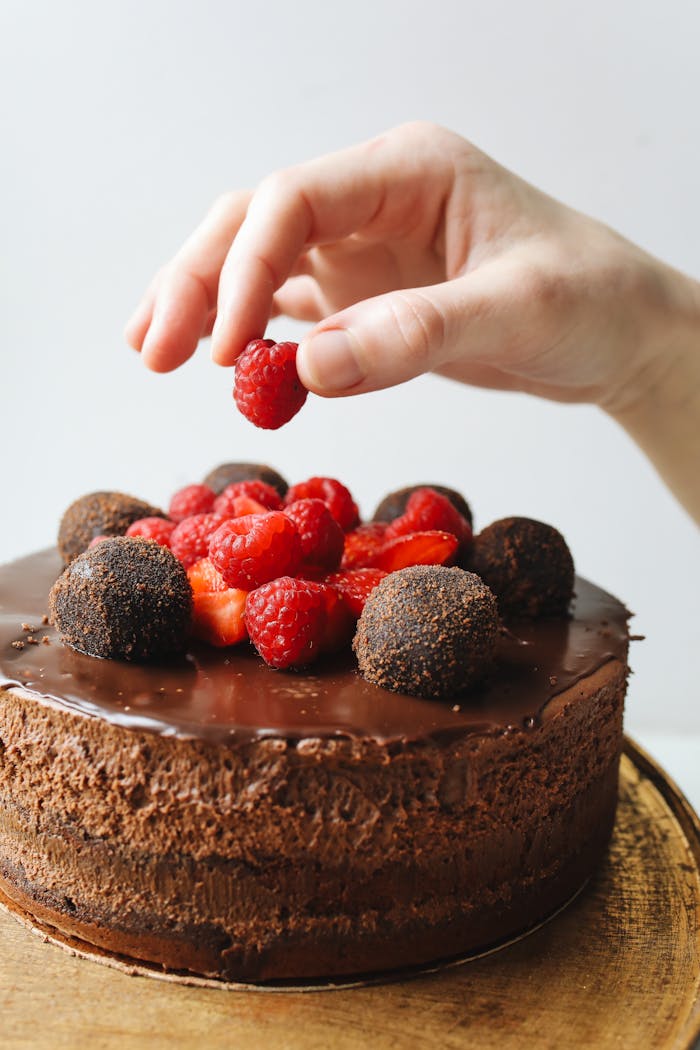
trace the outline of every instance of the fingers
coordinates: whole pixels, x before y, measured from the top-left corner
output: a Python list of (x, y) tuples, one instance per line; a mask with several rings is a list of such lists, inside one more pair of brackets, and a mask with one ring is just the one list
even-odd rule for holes
[[(276, 174), (264, 181), (254, 195), (244, 221), (232, 245), (222, 269), (218, 295), (218, 314), (212, 342), (212, 358), (221, 365), (231, 365), (248, 341), (263, 334), (271, 311), (274, 295), (295, 269), (297, 261), (310, 245), (339, 241), (358, 231), (386, 226), (395, 236), (409, 223), (416, 224), (417, 202), (425, 196), (425, 166), (432, 163), (428, 150), (409, 149), (404, 136), (391, 134)], [(449, 165), (445, 164), (445, 178), (430, 178), (431, 194), (441, 202), (447, 190)], [(425, 212), (439, 211), (439, 207), (425, 207)]]
[(520, 295), (512, 293), (514, 275), (510, 263), (498, 261), (457, 279), (423, 288), (394, 292), (359, 303), (322, 322), (300, 344), (297, 362), (301, 382), (314, 392), (327, 396), (341, 396), (385, 388), (434, 370), (467, 380), (469, 372), (479, 382), (503, 386), (507, 382), (500, 368), (519, 341), (524, 320), (528, 314)]
[(176, 368), (191, 356), (202, 336), (211, 331), (219, 277), (226, 254), (243, 220), (251, 195), (246, 191), (226, 195), (219, 200), (170, 263), (158, 276), (135, 312), (126, 329), (126, 338), (135, 349), (140, 350), (145, 364), (154, 371), (163, 372)]

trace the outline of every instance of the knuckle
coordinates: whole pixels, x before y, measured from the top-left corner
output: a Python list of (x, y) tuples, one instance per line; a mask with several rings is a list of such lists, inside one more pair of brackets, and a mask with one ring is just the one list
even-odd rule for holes
[(438, 356), (445, 343), (447, 326), (444, 314), (428, 297), (417, 291), (404, 291), (392, 297), (390, 301), (390, 307), (405, 355), (415, 367), (425, 367)]

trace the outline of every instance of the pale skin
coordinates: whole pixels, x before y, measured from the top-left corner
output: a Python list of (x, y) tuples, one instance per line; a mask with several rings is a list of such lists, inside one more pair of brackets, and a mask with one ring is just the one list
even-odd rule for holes
[(403, 125), (373, 140), (268, 176), (255, 191), (235, 191), (222, 196), (173, 259), (157, 274), (126, 328), (126, 337), (152, 371), (167, 372), (186, 362), (204, 336), (210, 335), (213, 361), (231, 367), (249, 340), (263, 335), (270, 317), (281, 314), (314, 324), (300, 345), (297, 363), (301, 380), (308, 389), (326, 397), (353, 395), (394, 385), (430, 371), (476, 386), (521, 391), (560, 401), (596, 403), (626, 428), (691, 514), (700, 522), (700, 284), (652, 257), (601, 224), (562, 205), (510, 173), (458, 135), (429, 123)]

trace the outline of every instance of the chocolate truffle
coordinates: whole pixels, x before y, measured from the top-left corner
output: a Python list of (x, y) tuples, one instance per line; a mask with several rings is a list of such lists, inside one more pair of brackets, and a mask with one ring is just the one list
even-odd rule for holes
[(104, 540), (73, 560), (54, 584), (49, 596), (51, 620), (65, 643), (91, 656), (143, 662), (171, 655), (183, 650), (191, 620), (192, 593), (185, 569), (168, 549), (152, 541), (139, 538), (119, 537)]
[(58, 537), (58, 548), (64, 560), (67, 564), (89, 547), (90, 541), (97, 536), (122, 536), (134, 521), (147, 517), (166, 517), (164, 512), (137, 498), (119, 492), (99, 491), (82, 496), (71, 504), (64, 513), (60, 523)]
[(408, 500), (413, 492), (422, 488), (431, 488), (447, 498), (464, 518), (472, 525), (473, 521), (471, 509), (462, 495), (458, 492), (448, 487), (433, 483), (424, 483), (403, 488), (388, 494), (380, 501), (373, 515), (373, 521), (384, 522), (389, 522), (402, 515), (405, 511)]
[(390, 574), (377, 586), (368, 599), (359, 620), (353, 645), (361, 674), (367, 680), (386, 689), (429, 698), (451, 697), (460, 694), (481, 677), (493, 657), (499, 626), (496, 599), (487, 586), (475, 575), (456, 567), (430, 566), (413, 566)]
[(263, 464), (245, 463), (223, 463), (208, 473), (203, 482), (219, 494), (230, 484), (248, 480), (260, 480), (276, 489), (283, 499), (288, 489), (288, 483), (279, 473), (272, 468)]
[(499, 520), (485, 528), (475, 539), (469, 562), (469, 568), (483, 579), (497, 596), (500, 613), (504, 618), (550, 616), (565, 616), (573, 594), (574, 578), (574, 565), (571, 553), (562, 535), (553, 526), (534, 520), (518, 516)]

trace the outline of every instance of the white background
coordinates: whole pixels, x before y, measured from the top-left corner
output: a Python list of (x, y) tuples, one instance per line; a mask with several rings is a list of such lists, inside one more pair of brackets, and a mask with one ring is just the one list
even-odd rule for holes
[[(700, 645), (698, 532), (624, 433), (596, 409), (545, 404), (523, 396), (474, 391), (432, 377), (364, 398), (325, 402), (316, 398), (280, 433), (257, 432), (233, 409), (230, 372), (210, 365), (206, 346), (187, 366), (169, 376), (151, 375), (123, 342), (122, 326), (154, 269), (175, 250), (217, 194), (229, 187), (253, 185), (271, 170), (356, 141), (407, 119), (426, 118), (450, 126), (551, 194), (604, 220), (674, 265), (700, 277), (699, 6), (694, 2), (495, 0), (296, 2), (48, 2), (4, 0), (0, 9), (0, 336), (4, 510), (0, 516), (0, 561), (52, 543), (61, 512), (74, 497), (97, 488), (118, 488), (164, 504), (172, 491), (225, 459), (267, 460), (294, 481), (315, 473), (337, 475), (351, 487), (367, 515), (386, 490), (417, 481), (440, 481), (465, 491), (480, 526), (506, 514), (526, 514), (551, 522), (566, 534), (580, 572), (614, 592), (636, 612), (633, 629), (647, 638), (633, 647), (627, 727), (657, 750), (696, 799), (700, 797), (695, 761), (700, 723), (696, 665)], [(271, 334), (298, 338), (301, 327), (277, 321)]]

